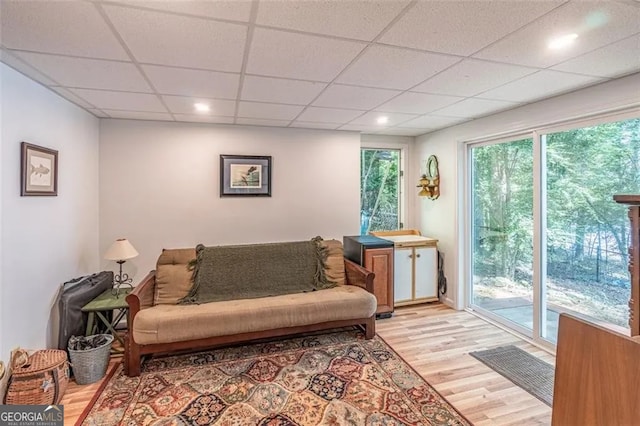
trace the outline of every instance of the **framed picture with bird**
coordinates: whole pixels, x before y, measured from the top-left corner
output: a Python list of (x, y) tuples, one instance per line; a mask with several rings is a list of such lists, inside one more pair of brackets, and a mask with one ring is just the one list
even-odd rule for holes
[(34, 145), (26, 142), (22, 142), (21, 147), (21, 196), (57, 196), (58, 172), (58, 151), (40, 146)]
[(220, 196), (271, 196), (271, 156), (237, 155), (220, 155)]

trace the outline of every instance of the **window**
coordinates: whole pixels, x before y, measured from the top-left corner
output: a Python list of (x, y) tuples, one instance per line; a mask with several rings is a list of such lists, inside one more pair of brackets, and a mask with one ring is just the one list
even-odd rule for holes
[(400, 149), (380, 149), (362, 148), (361, 153), (361, 205), (360, 212), (361, 234), (367, 234), (371, 231), (382, 230), (392, 230), (401, 228), (400, 195), (400, 180), (401, 176), (400, 165)]

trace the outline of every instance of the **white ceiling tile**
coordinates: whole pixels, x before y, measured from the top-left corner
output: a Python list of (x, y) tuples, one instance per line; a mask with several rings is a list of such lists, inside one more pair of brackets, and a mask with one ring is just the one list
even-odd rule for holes
[(380, 126), (372, 126), (353, 124), (347, 124), (338, 128), (337, 130), (352, 131), (357, 131), (359, 132), (371, 134), (376, 133), (382, 130)]
[(501, 85), (534, 72), (538, 71), (538, 69), (506, 64), (502, 64), (472, 59), (467, 59), (438, 74), (416, 87), (412, 89), (413, 91), (461, 96), (473, 96), (479, 93)]
[(296, 121), (288, 127), (302, 128), (319, 129), (327, 129), (332, 130), (342, 125), (338, 123), (326, 123), (312, 122)]
[(465, 118), (455, 117), (450, 117), (431, 115), (425, 115), (403, 123), (397, 127), (406, 128), (433, 129), (447, 127), (467, 121), (469, 120)]
[(455, 96), (437, 95), (412, 92), (406, 92), (397, 97), (376, 108), (376, 111), (395, 112), (419, 114), (424, 114), (462, 100), (464, 98)]
[[(468, 98), (460, 102), (437, 111), (437, 114), (441, 114), (445, 116), (468, 118), (473, 118), (508, 109), (513, 108), (519, 105), (519, 103), (494, 100), (472, 98)], [(402, 125), (404, 126), (409, 123), (403, 123)]]
[(553, 67), (555, 70), (585, 74), (604, 77), (616, 77), (633, 72), (640, 71), (640, 34), (634, 36), (583, 55), (574, 59), (569, 60)]
[(49, 89), (57, 93), (64, 98), (77, 105), (85, 109), (94, 108), (94, 106), (78, 96), (67, 89), (63, 87), (50, 86)]
[(365, 112), (364, 111), (344, 109), (313, 107), (309, 107), (298, 117), (298, 121), (333, 123), (345, 123), (352, 120)]
[(460, 60), (460, 58), (450, 56), (414, 51), (393, 47), (377, 45), (372, 45), (365, 51), (363, 55), (342, 74), (336, 81), (341, 83), (384, 88), (406, 90), (423, 81)]
[(482, 93), (478, 96), (485, 99), (493, 99), (517, 102), (529, 102), (548, 97), (597, 83), (602, 80), (601, 78), (571, 74), (549, 70), (543, 70), (499, 87)]
[[(358, 125), (375, 126), (379, 128), (391, 126), (395, 126), (401, 123), (416, 117), (418, 116), (416, 114), (412, 114), (380, 112), (371, 111), (357, 118), (349, 123), (350, 124)], [(377, 122), (378, 118), (383, 116), (388, 118), (387, 122), (383, 125), (378, 125)]]
[(149, 79), (154, 86), (158, 93), (171, 95), (196, 96), (211, 98), (236, 99), (239, 82), (240, 74), (178, 68), (149, 65), (143, 65), (142, 68)]
[(143, 92), (153, 92), (150, 87), (134, 64), (129, 62), (122, 62), (52, 55), (24, 52), (15, 52), (18, 56), (28, 63), (46, 74), (63, 86), (82, 88), (104, 89), (111, 90)]
[(210, 111), (206, 114), (202, 115), (219, 116), (227, 116), (234, 117), (236, 102), (232, 100), (224, 100), (210, 99), (199, 97), (192, 97), (170, 96), (164, 95), (162, 97), (164, 102), (172, 113), (187, 114), (195, 114), (195, 103), (203, 103), (210, 106)]
[(257, 101), (305, 105), (312, 101), (327, 85), (324, 83), (319, 83), (295, 80), (253, 76), (245, 76), (241, 96), (241, 100)]
[(286, 127), (290, 120), (273, 120), (267, 119), (245, 118), (236, 118), (236, 124), (243, 125), (267, 126), (272, 127)]
[(320, 81), (332, 81), (344, 67), (351, 62), (366, 45), (360, 42), (353, 42), (260, 28), (256, 28), (252, 39), (246, 73), (280, 77), (284, 77)]
[(379, 40), (384, 43), (421, 49), (467, 56), (497, 40), (537, 18), (562, 3), (561, 1), (419, 1)]
[(16, 56), (11, 52), (5, 49), (0, 49), (0, 61), (28, 77), (44, 85), (55, 85), (58, 84)]
[[(534, 25), (526, 26), (474, 55), (475, 57), (544, 68), (551, 66), (634, 34), (640, 31), (640, 8), (614, 1), (574, 1), (565, 4), (537, 21)], [(571, 33), (579, 34), (574, 44), (564, 49), (557, 50), (549, 49), (547, 43), (555, 37)]]
[(124, 110), (131, 111), (154, 112), (166, 112), (166, 109), (155, 95), (125, 92), (104, 91), (85, 89), (69, 89), (69, 90), (92, 104), (97, 108), (102, 109)]
[(241, 101), (239, 104), (238, 117), (274, 120), (292, 120), (303, 110), (303, 106), (286, 105), (282, 104), (266, 103), (262, 103)]
[(401, 93), (400, 91), (384, 89), (378, 89), (344, 85), (338, 84), (333, 84), (324, 91), (317, 100), (312, 105), (329, 107), (346, 108), (361, 109), (366, 110), (371, 109), (391, 98)]
[(144, 120), (161, 121), (174, 121), (171, 115), (167, 113), (144, 112), (136, 111), (131, 111), (113, 110), (105, 109), (104, 112), (108, 114), (111, 118), (126, 119)]
[(251, 4), (251, 0), (236, 0), (230, 1), (208, 0), (170, 1), (148, 0), (118, 0), (115, 2), (136, 7), (143, 7), (158, 10), (192, 15), (197, 16), (247, 22), (250, 18)]
[(174, 114), (174, 116), (177, 121), (188, 122), (218, 123), (219, 124), (233, 124), (235, 118), (231, 117), (226, 117), (205, 115), (185, 114)]
[(388, 25), (410, 1), (404, 0), (397, 0), (393, 1), (383, 0), (353, 1), (335, 0), (325, 1), (300, 2), (290, 1), (262, 1), (259, 6), (257, 20), (258, 24), (321, 34), (371, 41)]
[(60, 54), (108, 59), (129, 60), (128, 56), (95, 7), (90, 2), (66, 1), (2, 1), (1, 25), (0, 36), (3, 45), (10, 48), (48, 53)]
[(208, 69), (223, 71), (237, 72), (241, 70), (247, 30), (245, 25), (226, 23), (202, 19), (122, 7), (104, 5), (105, 11), (135, 57), (139, 62), (155, 64)]

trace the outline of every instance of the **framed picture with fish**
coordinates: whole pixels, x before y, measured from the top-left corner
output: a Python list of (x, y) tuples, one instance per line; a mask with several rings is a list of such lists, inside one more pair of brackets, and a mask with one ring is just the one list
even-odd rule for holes
[(271, 156), (224, 155), (220, 155), (220, 196), (271, 196)]
[(21, 196), (57, 196), (58, 170), (58, 151), (24, 142), (21, 143)]

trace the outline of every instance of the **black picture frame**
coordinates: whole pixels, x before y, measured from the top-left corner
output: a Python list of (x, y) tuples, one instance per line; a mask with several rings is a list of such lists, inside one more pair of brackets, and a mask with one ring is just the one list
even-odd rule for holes
[(58, 190), (58, 151), (25, 142), (21, 142), (21, 196), (57, 196)]
[(272, 160), (272, 156), (238, 155), (220, 155), (220, 197), (235, 196), (256, 196), (271, 197), (271, 180)]

